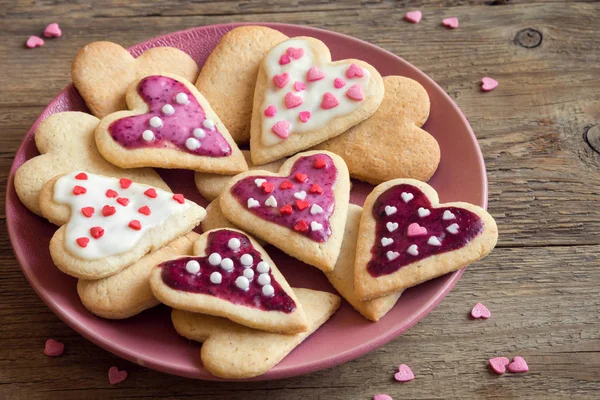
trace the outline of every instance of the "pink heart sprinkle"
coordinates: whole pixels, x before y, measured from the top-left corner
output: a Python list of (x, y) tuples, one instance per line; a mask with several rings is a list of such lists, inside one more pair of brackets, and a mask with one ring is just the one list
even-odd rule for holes
[(506, 366), (509, 364), (509, 360), (505, 357), (496, 357), (488, 360), (489, 363), (493, 371), (498, 374), (504, 374), (506, 370)]
[(422, 18), (422, 13), (419, 11), (410, 11), (412, 12), (407, 12), (405, 15), (405, 19), (410, 22), (415, 23), (419, 23)]
[(287, 54), (283, 54), (280, 58), (279, 60), (279, 64), (282, 65), (284, 65), (290, 63), (290, 58)]
[(117, 367), (115, 366), (114, 366), (109, 369), (108, 376), (110, 385), (114, 385), (122, 382), (126, 380), (128, 375), (129, 374), (125, 371), (119, 371)]
[(472, 318), (479, 319), (479, 318), (488, 319), (491, 315), (491, 313), (487, 307), (481, 303), (477, 303), (473, 308), (471, 311), (471, 314)]
[(415, 378), (413, 373), (411, 369), (406, 365), (402, 363), (399, 367), (399, 372), (397, 372), (394, 376), (395, 380), (399, 382), (407, 382), (412, 380)]
[(385, 394), (378, 394), (373, 397), (373, 400), (394, 400), (389, 395)]
[(523, 358), (519, 356), (515, 356), (513, 359), (513, 362), (508, 365), (508, 370), (513, 373), (522, 373), (530, 371), (526, 362)]
[(276, 75), (273, 77), (273, 81), (276, 86), (280, 88), (283, 88), (288, 82), (290, 78), (288, 73), (284, 73), (282, 74)]
[(265, 109), (264, 114), (266, 117), (271, 117), (275, 116), (277, 111), (275, 106), (274, 105), (270, 105), (266, 108), (268, 109)]
[(26, 42), (26, 47), (29, 48), (33, 48), (40, 47), (44, 45), (44, 40), (39, 37), (35, 36), (30, 36)]
[(482, 90), (485, 91), (490, 91), (494, 89), (498, 86), (499, 83), (495, 80), (489, 77), (483, 77), (481, 81), (482, 83)]
[(296, 95), (292, 92), (288, 92), (285, 96), (285, 103), (287, 108), (289, 109), (294, 108), (302, 104), (303, 100), (301, 96)]
[(299, 118), (302, 122), (306, 122), (310, 119), (311, 115), (310, 111), (303, 111), (299, 113)]
[(62, 36), (62, 32), (58, 24), (56, 23), (51, 23), (45, 28), (44, 32), (44, 36), (49, 37), (60, 37)]
[(330, 109), (335, 107), (339, 105), (339, 102), (336, 97), (332, 94), (328, 92), (323, 95), (323, 99), (321, 104), (321, 108), (326, 109)]
[(291, 124), (287, 121), (280, 121), (273, 125), (271, 129), (273, 133), (274, 133), (278, 136), (285, 139), (289, 136), (289, 128)]
[(421, 226), (417, 223), (412, 223), (408, 226), (407, 231), (407, 236), (411, 237), (414, 236), (418, 236), (427, 234), (427, 230), (426, 228)]
[(447, 27), (452, 29), (456, 29), (459, 25), (459, 23), (458, 18), (454, 17), (450, 17), (452, 18), (445, 18), (442, 22), (443, 25)]
[(351, 79), (355, 77), (363, 77), (364, 73), (363, 69), (356, 65), (357, 64), (352, 63), (345, 73), (347, 78)]
[(307, 75), (307, 80), (310, 82), (319, 80), (324, 78), (325, 77), (324, 73), (317, 68), (318, 67), (313, 66), (308, 70)]
[(346, 83), (343, 79), (339, 78), (335, 78), (334, 83), (334, 87), (338, 89), (343, 87), (347, 84)]
[(360, 101), (364, 99), (363, 91), (362, 90), (362, 86), (359, 84), (355, 84), (350, 87), (346, 93), (347, 97), (351, 99), (356, 101)]
[(48, 339), (45, 343), (44, 354), (47, 356), (55, 357), (60, 356), (64, 353), (64, 344), (54, 339)]
[(304, 54), (304, 49), (302, 48), (295, 48), (291, 47), (287, 49), (286, 54), (293, 59), (297, 60), (301, 58)]

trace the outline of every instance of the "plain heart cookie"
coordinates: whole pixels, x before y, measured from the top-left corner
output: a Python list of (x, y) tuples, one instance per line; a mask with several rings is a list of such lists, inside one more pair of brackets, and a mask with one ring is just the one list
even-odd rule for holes
[(351, 59), (332, 62), (329, 50), (323, 42), (311, 37), (295, 37), (278, 44), (267, 53), (260, 67), (255, 90), (251, 127), (251, 152), (253, 163), (261, 165), (301, 151), (338, 135), (372, 115), (380, 105), (384, 94), (384, 85), (381, 77), (375, 68), (363, 61)]
[(110, 114), (102, 119), (95, 132), (98, 149), (102, 156), (113, 164), (125, 168), (145, 167), (178, 168), (226, 174), (235, 174), (247, 170), (247, 165), (243, 156), (224, 125), (206, 100), (193, 85), (181, 77), (171, 74), (148, 75), (132, 83), (127, 92), (127, 104), (131, 111), (120, 111)]
[(58, 268), (69, 275), (83, 279), (100, 279), (114, 274), (137, 261), (146, 254), (189, 232), (198, 225), (205, 215), (205, 209), (178, 194), (174, 194), (154, 187), (133, 182), (126, 178), (119, 179), (98, 175), (83, 171), (76, 171), (53, 178), (43, 186), (40, 196), (40, 203), (43, 215), (51, 222), (61, 226), (53, 236), (50, 242), (50, 255)]
[(147, 50), (135, 58), (125, 49), (117, 44), (109, 42), (93, 42), (80, 49), (72, 63), (71, 74), (75, 86), (90, 110), (94, 115), (100, 118), (117, 111), (126, 109), (125, 93), (130, 84), (140, 77), (160, 73), (172, 73), (183, 77), (193, 83), (198, 75), (198, 67), (195, 61), (187, 54), (175, 48), (169, 47), (156, 47)]
[(201, 236), (193, 231), (181, 237), (176, 239), (159, 249), (144, 256), (138, 261), (114, 275), (96, 280), (90, 280), (80, 279), (77, 284), (77, 292), (82, 303), (87, 310), (100, 317), (110, 319), (126, 319), (161, 303), (153, 295), (150, 287), (149, 278), (151, 271), (161, 262), (185, 255), (193, 255), (193, 243)]
[(486, 256), (496, 245), (498, 234), (496, 223), (489, 213), (480, 207), (462, 202), (440, 204), (437, 193), (432, 187), (420, 181), (409, 179), (397, 179), (378, 185), (366, 199), (360, 225), (355, 266), (355, 288), (357, 296), (361, 299), (367, 300), (391, 294), (464, 267)]
[(340, 251), (348, 208), (350, 183), (347, 167), (342, 159), (333, 153), (322, 151), (312, 151), (298, 154), (284, 162), (278, 174), (265, 171), (251, 171), (237, 175), (227, 183), (220, 196), (220, 207), (225, 217), (235, 225), (274, 245), (291, 256), (325, 271), (333, 270)]
[(241, 231), (232, 229), (218, 229), (203, 233), (194, 245), (194, 256), (179, 258), (161, 263), (151, 274), (150, 283), (154, 295), (163, 303), (177, 309), (227, 318), (242, 325), (261, 330), (284, 333), (296, 333), (305, 332), (308, 328), (306, 316), (294, 293), (265, 250), (252, 238)]
[(178, 333), (188, 339), (203, 343), (201, 350), (201, 358), (204, 368), (212, 374), (225, 379), (243, 379), (262, 375), (276, 365), (330, 318), (340, 306), (340, 298), (334, 294), (309, 289), (295, 288), (294, 291), (307, 316), (308, 328), (306, 332), (292, 335), (260, 331), (236, 324), (226, 319), (174, 309), (171, 315), (173, 324)]
[(80, 112), (61, 112), (50, 116), (41, 122), (35, 133), (35, 141), (37, 148), (41, 155), (34, 157), (20, 166), (15, 174), (15, 189), (20, 200), (28, 209), (38, 215), (42, 215), (39, 199), (41, 189), (45, 183), (55, 176), (76, 170), (84, 170), (108, 176), (119, 177), (125, 177), (134, 181), (151, 185), (166, 190), (170, 190), (168, 186), (155, 171), (149, 168), (130, 169), (126, 170), (116, 167), (105, 160), (99, 153), (95, 143), (94, 132), (99, 122), (97, 118), (88, 114)]
[(387, 76), (382, 79), (386, 88), (382, 104), (372, 116), (338, 136), (316, 146), (315, 149), (331, 151), (341, 156), (345, 161), (352, 177), (374, 184), (398, 178), (411, 178), (427, 182), (437, 169), (440, 161), (440, 148), (434, 137), (421, 128), (429, 116), (430, 102), (426, 90), (417, 82), (409, 78), (398, 76)]
[(275, 45), (287, 39), (286, 35), (270, 28), (261, 26), (240, 26), (226, 33), (221, 39), (216, 47), (210, 54), (203, 66), (196, 82), (196, 87), (207, 99), (228, 129), (234, 140), (238, 143), (247, 143), (250, 139), (250, 128), (254, 91), (260, 63), (269, 50)]

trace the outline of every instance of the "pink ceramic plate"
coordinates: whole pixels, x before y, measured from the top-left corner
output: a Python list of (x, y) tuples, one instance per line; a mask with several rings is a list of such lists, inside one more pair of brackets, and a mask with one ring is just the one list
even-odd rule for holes
[[(200, 361), (199, 345), (188, 341), (177, 335), (170, 322), (169, 309), (161, 306), (124, 321), (111, 321), (94, 317), (82, 307), (76, 292), (76, 280), (63, 274), (53, 266), (47, 245), (55, 229), (51, 224), (29, 212), (18, 200), (13, 183), (14, 171), (26, 160), (38, 154), (34, 141), (34, 133), (39, 123), (49, 115), (63, 111), (89, 111), (73, 86), (67, 86), (46, 108), (27, 134), (16, 155), (11, 171), (7, 191), (6, 212), (9, 235), (21, 268), (32, 286), (47, 305), (71, 327), (99, 346), (133, 362), (162, 371), (193, 378), (216, 379), (204, 370)], [(483, 159), (475, 137), (466, 119), (442, 88), (420, 71), (402, 59), (375, 46), (344, 35), (308, 27), (279, 24), (264, 24), (291, 36), (313, 36), (325, 42), (331, 50), (333, 59), (360, 58), (374, 65), (382, 75), (404, 75), (419, 81), (427, 90), (431, 99), (431, 115), (424, 128), (435, 136), (441, 146), (442, 158), (438, 171), (430, 182), (437, 190), (443, 202), (462, 200), (483, 206), (487, 204), (487, 183)], [(321, 328), (273, 369), (255, 380), (277, 379), (299, 375), (338, 365), (368, 352), (387, 343), (415, 324), (440, 302), (458, 280), (463, 271), (458, 271), (406, 291), (392, 311), (377, 323), (368, 322), (346, 304)], [(240, 24), (229, 24), (196, 28), (159, 37), (133, 47), (130, 51), (136, 56), (153, 46), (174, 46), (190, 54), (201, 66), (224, 33)], [(285, 255), (273, 247), (268, 247), (269, 252), (292, 286), (334, 291), (321, 272)], [(173, 189), (202, 204), (207, 204), (195, 190), (192, 171), (160, 171)], [(351, 199), (353, 203), (361, 204), (372, 186), (355, 181)]]

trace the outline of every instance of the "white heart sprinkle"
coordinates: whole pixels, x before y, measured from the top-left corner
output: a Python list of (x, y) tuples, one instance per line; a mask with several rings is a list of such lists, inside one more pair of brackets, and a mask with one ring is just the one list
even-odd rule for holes
[(435, 246), (441, 246), (441, 242), (440, 241), (437, 237), (433, 236), (432, 236), (428, 239), (427, 243), (430, 245)]
[(172, 115), (175, 111), (175, 110), (173, 106), (169, 104), (165, 104), (162, 108), (161, 111), (166, 115)]
[(209, 259), (208, 260), (211, 265), (215, 266), (220, 265), (222, 258), (219, 253), (212, 253), (209, 257)]
[(269, 285), (266, 285), (262, 287), (262, 291), (263, 295), (268, 296), (270, 296), (269, 297), (274, 295), (274, 290), (273, 286)]
[(258, 283), (263, 286), (267, 284), (270, 284), (271, 280), (271, 279), (268, 273), (261, 273), (258, 278)]
[(450, 220), (455, 219), (455, 215), (450, 211), (449, 210), (445, 210), (443, 214), (443, 220)]
[(386, 206), (385, 207), (385, 212), (387, 216), (389, 216), (395, 214), (397, 212), (397, 208), (393, 206), (388, 206), (390, 205)]
[(230, 249), (235, 251), (239, 249), (241, 245), (241, 244), (240, 240), (236, 238), (233, 238), (228, 241), (228, 246)]
[(407, 250), (407, 253), (411, 255), (416, 256), (419, 254), (417, 245), (413, 244), (414, 245), (409, 246)]
[(144, 130), (142, 134), (142, 138), (146, 141), (150, 142), (154, 140), (155, 138), (155, 137), (154, 133), (150, 130)]
[(257, 271), (262, 274), (263, 273), (268, 273), (270, 269), (268, 262), (262, 261), (258, 263), (257, 267)]
[(431, 213), (432, 212), (428, 209), (421, 207), (418, 210), (418, 215), (421, 217), (425, 217), (430, 215)]
[(238, 276), (235, 281), (236, 286), (241, 289), (245, 291), (246, 290), (248, 290), (249, 286), (249, 279), (244, 276)]
[(243, 275), (249, 280), (252, 280), (254, 276), (254, 270), (250, 268), (248, 268), (243, 271)]
[(233, 270), (234, 266), (234, 265), (233, 261), (229, 258), (225, 258), (220, 262), (221, 267), (227, 271), (229, 271)]
[(265, 202), (265, 205), (271, 207), (277, 207), (278, 204), (277, 201), (274, 196), (271, 195)]
[(311, 206), (310, 213), (313, 215), (319, 214), (323, 212), (323, 208), (320, 206), (316, 204), (314, 204)]
[(311, 224), (311, 230), (314, 231), (318, 231), (323, 229), (323, 225), (315, 221), (312, 221)]
[(260, 205), (260, 203), (256, 200), (253, 198), (249, 198), (247, 204), (248, 208), (252, 208), (259, 207)]
[(397, 252), (392, 251), (388, 251), (386, 254), (387, 257), (389, 261), (391, 261), (399, 257), (399, 253)]
[(384, 247), (389, 245), (393, 243), (393, 239), (385, 237), (384, 236), (381, 240), (381, 243)]
[(191, 260), (186, 263), (186, 269), (188, 273), (193, 274), (197, 274), (200, 270), (200, 264), (195, 260)]
[(294, 193), (294, 196), (296, 199), (303, 200), (305, 199), (307, 194), (306, 193), (305, 191), (302, 191)]
[(209, 119), (205, 119), (203, 122), (203, 127), (206, 129), (211, 130), (215, 127), (215, 123), (211, 120)]
[(450, 225), (445, 229), (450, 233), (453, 234), (457, 234), (459, 229), (459, 225), (456, 223), (454, 223)]
[(240, 261), (243, 266), (247, 267), (252, 266), (253, 262), (253, 257), (249, 254), (245, 254), (241, 256)]
[(387, 228), (389, 232), (391, 232), (395, 231), (398, 227), (398, 223), (390, 222), (389, 221), (386, 225)]
[(266, 182), (266, 179), (258, 178), (254, 180), (255, 183), (257, 187), (261, 187), (264, 182)]
[(201, 145), (199, 141), (195, 138), (191, 137), (186, 140), (185, 144), (188, 149), (192, 151), (196, 150), (201, 147)]
[(404, 192), (401, 195), (401, 196), (405, 203), (407, 203), (413, 199), (414, 197), (414, 195), (412, 193)]
[(188, 102), (188, 96), (184, 93), (182, 92), (177, 94), (175, 99), (178, 104), (187, 104)]
[(203, 129), (199, 128), (195, 128), (193, 132), (193, 134), (195, 137), (200, 139), (205, 137), (205, 131)]
[(214, 284), (220, 284), (222, 281), (222, 277), (221, 273), (217, 272), (213, 272), (210, 276), (210, 281)]

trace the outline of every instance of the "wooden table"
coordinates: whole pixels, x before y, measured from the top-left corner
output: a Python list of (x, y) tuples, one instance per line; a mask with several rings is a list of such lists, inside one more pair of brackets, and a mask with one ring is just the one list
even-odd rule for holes
[[(387, 393), (396, 398), (533, 398), (600, 398), (600, 262), (600, 154), (600, 115), (600, 3), (577, 1), (473, 1), (434, 0), (416, 7), (390, 0), (288, 1), (210, 1), (206, 3), (163, 1), (133, 7), (128, 0), (113, 0), (112, 5), (64, 4), (60, 1), (0, 1), (2, 15), (0, 116), (2, 137), (0, 156), (2, 187), (6, 186), (9, 167), (19, 143), (44, 106), (70, 81), (70, 63), (78, 48), (91, 41), (108, 40), (128, 46), (160, 34), (202, 25), (239, 21), (263, 21), (305, 24), (348, 34), (381, 46), (416, 65), (446, 89), (467, 116), (479, 140), (488, 170), (490, 193), (489, 209), (499, 223), (500, 243), (491, 256), (471, 267), (441, 305), (410, 331), (380, 349), (344, 365), (307, 376), (266, 383), (215, 383), (194, 381), (156, 372), (124, 361), (90, 343), (59, 320), (34, 293), (17, 266), (5, 229), (0, 230), (0, 399), (58, 398), (63, 399), (144, 397), (218, 399), (370, 399), (375, 393)], [(527, 374), (496, 376), (488, 371), (487, 359), (498, 356), (524, 355), (531, 369)], [(33, 51), (23, 48), (28, 35), (39, 34), (49, 22), (59, 22), (65, 36)], [(60, 338), (68, 346), (64, 356), (53, 360), (42, 354), (45, 339)], [(483, 301), (494, 313), (489, 321), (470, 321), (467, 315), (473, 304)], [(399, 363), (409, 363), (417, 378), (407, 385), (394, 382), (393, 374)], [(107, 369), (114, 364), (129, 371), (129, 379), (116, 387), (108, 385)], [(501, 83), (494, 92), (480, 92), (481, 76), (492, 76)], [(421, 8), (424, 18), (417, 26), (403, 21), (404, 12)], [(442, 18), (458, 16), (460, 29), (449, 30), (439, 26)]]

